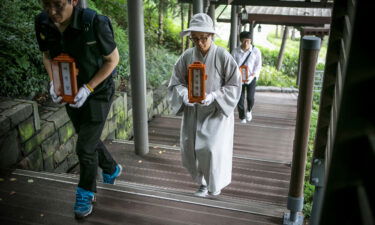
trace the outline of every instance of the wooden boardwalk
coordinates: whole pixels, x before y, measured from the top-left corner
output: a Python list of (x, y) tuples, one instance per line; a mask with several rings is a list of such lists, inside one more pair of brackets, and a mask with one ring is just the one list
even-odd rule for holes
[[(289, 185), (297, 99), (296, 94), (257, 92), (252, 123), (242, 124), (236, 118), (235, 131), (232, 183), (222, 191), (219, 197), (199, 198), (192, 195), (198, 187), (181, 164), (179, 148), (179, 139), (181, 118), (170, 116), (156, 116), (149, 124), (150, 153), (144, 157), (134, 155), (134, 146), (132, 141), (107, 141), (106, 144), (116, 160), (124, 166), (125, 170), (116, 185), (106, 185), (99, 182), (97, 201), (93, 215), (86, 219), (85, 223), (90, 224), (241, 224), (281, 224), (283, 214), (286, 210), (286, 203)], [(74, 190), (77, 179), (77, 174), (57, 174), (39, 173), (17, 170), (0, 182), (0, 224), (77, 224), (73, 217)], [(17, 179), (11, 181), (12, 177)]]

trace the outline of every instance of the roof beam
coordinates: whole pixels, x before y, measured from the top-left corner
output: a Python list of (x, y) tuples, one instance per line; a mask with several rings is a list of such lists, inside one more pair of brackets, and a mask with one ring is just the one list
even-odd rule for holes
[[(333, 6), (333, 2), (331, 1), (323, 0), (319, 2), (315, 2), (292, 0), (219, 0), (217, 1), (211, 0), (211, 3), (218, 5), (223, 4), (227, 5), (228, 4), (238, 5), (251, 6), (266, 6), (287, 7), (295, 7), (314, 8), (332, 8)], [(192, 0), (179, 0), (180, 3), (192, 3)]]
[[(331, 20), (331, 18), (327, 17), (315, 17), (297, 16), (275, 15), (263, 15), (257, 14), (259, 15), (253, 14), (251, 15), (249, 14), (247, 22), (254, 21), (259, 24), (285, 25), (292, 26), (315, 26), (322, 27), (326, 24), (330, 24)], [(217, 21), (220, 22), (230, 22), (230, 19), (222, 19), (218, 18)]]
[(314, 8), (332, 8), (333, 4), (329, 2), (313, 2), (290, 0), (234, 0), (231, 4), (238, 5), (243, 5), (260, 6), (264, 6), (291, 7), (295, 7)]

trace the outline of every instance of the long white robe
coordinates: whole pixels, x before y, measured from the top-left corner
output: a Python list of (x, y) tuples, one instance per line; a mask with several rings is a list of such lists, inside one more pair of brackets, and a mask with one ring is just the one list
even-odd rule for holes
[[(236, 62), (228, 52), (212, 43), (211, 47), (204, 58), (200, 52), (196, 47), (186, 50), (180, 57), (174, 67), (174, 70), (168, 88), (168, 97), (172, 112), (176, 114), (183, 113), (180, 140), (182, 159), (183, 166), (189, 171), (195, 181), (199, 184), (207, 184), (209, 192), (215, 192), (220, 190), (231, 182), (234, 126), (234, 110), (239, 100), (242, 86), (240, 73)], [(208, 106), (197, 104), (193, 107), (184, 105), (182, 97), (188, 86), (187, 81), (188, 65), (195, 61), (199, 61), (206, 64), (206, 73), (208, 77), (206, 81), (206, 93), (215, 92), (216, 96), (215, 101)]]

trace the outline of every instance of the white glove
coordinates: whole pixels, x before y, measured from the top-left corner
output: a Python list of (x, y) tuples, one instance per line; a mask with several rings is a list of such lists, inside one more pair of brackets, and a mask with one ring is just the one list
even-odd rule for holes
[(216, 94), (213, 92), (211, 93), (205, 96), (207, 97), (203, 100), (201, 102), (204, 106), (208, 106), (213, 103), (216, 97)]
[(253, 80), (255, 78), (255, 74), (251, 74), (248, 78), (247, 82), (246, 83), (246, 84), (250, 84)]
[(183, 103), (187, 106), (192, 107), (196, 104), (194, 103), (190, 103), (189, 100), (188, 96), (188, 92), (185, 88), (185, 91), (183, 93), (183, 97), (182, 95), (183, 101)]
[(62, 99), (62, 97), (61, 96), (57, 96), (57, 94), (55, 92), (54, 86), (52, 80), (50, 83), (50, 87), (49, 92), (53, 102), (56, 103), (60, 103)]
[(91, 93), (90, 89), (84, 84), (83, 87), (80, 88), (77, 94), (74, 99), (75, 104), (68, 104), (72, 107), (75, 108), (79, 108), (83, 105), (87, 98)]

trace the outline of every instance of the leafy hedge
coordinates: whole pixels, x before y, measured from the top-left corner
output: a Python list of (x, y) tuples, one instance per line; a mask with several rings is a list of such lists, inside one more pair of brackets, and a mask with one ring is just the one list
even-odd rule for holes
[(316, 133), (317, 124), (319, 111), (320, 97), (320, 92), (314, 92), (312, 109), (310, 122), (309, 133), (308, 151), (307, 156), (305, 173), (304, 188), (304, 202), (303, 213), (306, 219), (310, 218), (311, 214), (313, 199), (315, 188), (315, 186), (310, 183), (311, 165), (313, 154), (314, 144)]
[(175, 55), (168, 52), (168, 50), (161, 48), (152, 48), (148, 50), (150, 51), (146, 51), (146, 58), (148, 63), (146, 63), (146, 73), (149, 87), (157, 87), (164, 81), (169, 79), (172, 73), (173, 67), (178, 57)]
[[(166, 41), (170, 46), (163, 47), (156, 44), (157, 36), (155, 25), (157, 17), (149, 12), (145, 12), (145, 40), (146, 72), (148, 87), (153, 88), (158, 87), (161, 83), (169, 78), (171, 74), (173, 66), (176, 61), (178, 56), (168, 49), (174, 49), (173, 43), (178, 42), (178, 32), (170, 19), (165, 19), (164, 28), (169, 31), (165, 37)], [(119, 76), (124, 79), (128, 80), (130, 72), (128, 65), (129, 63), (127, 29), (127, 8), (126, 1), (122, 0), (108, 1), (110, 0), (90, 0), (88, 2), (90, 7), (110, 17), (114, 28), (116, 42), (120, 53)], [(152, 28), (149, 26), (155, 26)]]
[[(285, 53), (283, 59), (283, 63), (280, 70), (282, 73), (287, 75), (291, 77), (296, 77), (298, 70), (298, 50), (297, 52), (293, 54)], [(276, 67), (279, 51), (277, 50), (271, 50), (267, 48), (264, 48), (260, 46), (257, 46), (260, 50), (262, 53), (263, 61), (263, 65), (267, 65), (271, 66)]]
[(0, 96), (14, 96), (23, 97), (29, 99), (39, 92), (45, 91), (48, 78), (44, 70), (41, 59), (42, 58), (36, 42), (34, 28), (34, 17), (40, 12), (41, 8), (40, 4), (38, 0), (5, 0), (0, 2), (0, 50)]
[[(109, 16), (110, 19), (114, 30), (115, 40), (119, 52), (120, 58), (120, 60), (117, 69), (118, 76), (123, 77), (128, 80), (129, 72), (129, 66), (128, 43), (128, 39), (127, 34), (125, 30), (121, 28), (116, 19), (113, 19), (112, 15), (107, 15), (107, 14), (102, 12), (101, 8), (100, 8), (96, 5), (95, 1), (89, 0), (88, 3), (89, 7), (94, 10), (98, 12), (99, 14), (103, 14)], [(107, 9), (107, 10), (112, 8), (108, 4)], [(106, 8), (105, 6), (100, 4), (103, 8)], [(114, 9), (117, 5), (113, 6), (112, 6)], [(114, 4), (116, 2), (110, 1)], [(123, 18), (120, 15), (119, 18)], [(107, 1), (102, 1), (105, 2)]]
[[(48, 76), (42, 63), (42, 55), (38, 48), (35, 36), (34, 25), (34, 18), (41, 10), (41, 4), (39, 0), (6, 0), (0, 2), (0, 46), (1, 50), (0, 55), (0, 96), (21, 97), (19, 98), (33, 99), (36, 95), (48, 92), (47, 91)], [(106, 0), (88, 0), (89, 7), (96, 10), (101, 14), (109, 16), (112, 20), (115, 35), (115, 39), (120, 55), (120, 62), (118, 66), (118, 73), (120, 78), (127, 80), (129, 79), (129, 63), (127, 29), (127, 12), (126, 1), (122, 0), (116, 0), (112, 1)], [(169, 78), (174, 64), (177, 59), (177, 55), (169, 51), (164, 47), (155, 44), (156, 32), (153, 36), (148, 34), (152, 33), (152, 29), (145, 27), (146, 37), (146, 72), (148, 83), (151, 88), (159, 86), (161, 82)], [(171, 29), (173, 26), (171, 21), (167, 19), (165, 27), (171, 30), (166, 37), (169, 41), (178, 42), (176, 29)], [(152, 15), (153, 19), (157, 16)]]
[(275, 67), (263, 64), (263, 66), (259, 77), (259, 81), (257, 81), (257, 85), (262, 86), (268, 86), (287, 87), (296, 87), (296, 79), (288, 76), (281, 72), (282, 71), (277, 71)]

